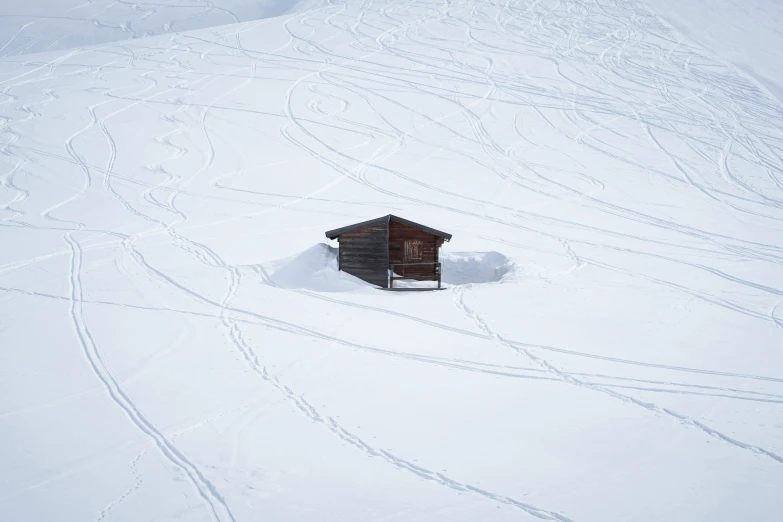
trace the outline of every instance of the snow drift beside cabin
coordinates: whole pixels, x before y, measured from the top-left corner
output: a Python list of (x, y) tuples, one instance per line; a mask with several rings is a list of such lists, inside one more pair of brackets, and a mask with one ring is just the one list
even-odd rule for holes
[(269, 282), (275, 286), (292, 289), (305, 289), (324, 292), (335, 292), (356, 291), (373, 286), (347, 273), (338, 271), (337, 260), (337, 249), (321, 242), (297, 254), (262, 265), (263, 271), (267, 273)]
[[(338, 269), (337, 249), (321, 242), (297, 254), (259, 265), (259, 272), (266, 275), (267, 283), (283, 288), (311, 290), (321, 292), (354, 292), (378, 288)], [(512, 274), (516, 265), (500, 252), (447, 252), (440, 255), (443, 268), (443, 282), (452, 286), (457, 285), (498, 282)], [(402, 287), (433, 287), (432, 281), (403, 281), (396, 283)]]

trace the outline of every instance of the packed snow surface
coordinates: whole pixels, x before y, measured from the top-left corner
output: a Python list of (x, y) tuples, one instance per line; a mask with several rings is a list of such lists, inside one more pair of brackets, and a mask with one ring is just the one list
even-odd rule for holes
[[(2, 2), (0, 65), (0, 521), (69, 521), (395, 521), (722, 522), (779, 520), (783, 501), (783, 104), (754, 77), (773, 77), (758, 60), (750, 71), (656, 15), (654, 1), (600, 0), (273, 2), (54, 2)], [(340, 271), (323, 231), (391, 213), (454, 234), (443, 250), (445, 291), (387, 293)], [(765, 28), (768, 11), (746, 14)]]
[(297, 0), (219, 0), (215, 2), (203, 0), (3, 0), (0, 10), (0, 58), (112, 42), (122, 45), (119, 41), (165, 33), (177, 32), (253, 20), (280, 15), (297, 5)]
[(783, 21), (783, 2), (775, 0), (645, 0), (656, 13), (675, 26), (682, 35), (732, 63), (757, 80), (783, 102), (783, 33), (780, 26)]

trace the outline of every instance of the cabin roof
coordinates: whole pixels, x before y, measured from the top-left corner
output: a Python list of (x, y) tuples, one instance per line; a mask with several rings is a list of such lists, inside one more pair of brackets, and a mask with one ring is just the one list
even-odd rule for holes
[(451, 240), (452, 235), (399, 217), (391, 214), (381, 217), (328, 231), (324, 234), (330, 239), (334, 239), (345, 233), (356, 231), (365, 228), (386, 223), (393, 221), (418, 228), (432, 234), (443, 238), (447, 241)]

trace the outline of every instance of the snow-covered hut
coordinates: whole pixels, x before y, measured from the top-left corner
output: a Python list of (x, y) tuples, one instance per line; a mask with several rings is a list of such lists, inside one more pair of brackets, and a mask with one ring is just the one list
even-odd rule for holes
[(452, 235), (390, 214), (379, 218), (350, 225), (329, 231), (324, 234), (330, 239), (337, 239), (339, 243), (338, 264), (339, 269), (368, 282), (384, 288), (393, 288), (394, 280), (409, 279), (421, 281), (437, 281), (439, 289), (441, 285), (441, 267), (439, 251), (444, 241), (449, 241)]

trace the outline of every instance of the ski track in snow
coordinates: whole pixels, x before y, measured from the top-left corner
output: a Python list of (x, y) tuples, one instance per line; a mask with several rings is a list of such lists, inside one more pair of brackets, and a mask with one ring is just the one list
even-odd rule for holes
[[(80, 244), (73, 236), (73, 232), (69, 231), (64, 233), (63, 237), (71, 249), (71, 273), (69, 282), (71, 290), (71, 313), (75, 330), (86, 357), (97, 378), (102, 382), (111, 398), (127, 415), (134, 424), (154, 441), (163, 455), (184, 472), (208, 506), (215, 520), (235, 520), (229, 508), (214, 486), (183, 453), (176, 448), (155, 425), (146, 418), (123, 390), (101, 356), (101, 352), (87, 325), (83, 309), (83, 293), (81, 279), (83, 254)], [(45, 218), (61, 220), (50, 216), (51, 212), (62, 205), (78, 198), (90, 188), (92, 176), (89, 168), (83, 162), (74, 148), (73, 142), (79, 135), (93, 127), (97, 121), (95, 114), (95, 107), (89, 107), (88, 111), (92, 117), (88, 126), (68, 138), (64, 145), (69, 155), (82, 166), (85, 177), (85, 184), (77, 194), (43, 212)], [(105, 129), (105, 120), (100, 120), (99, 124), (110, 145), (111, 153), (106, 172), (104, 187), (111, 191), (109, 183), (109, 175), (115, 159), (115, 150), (114, 141)], [(75, 223), (78, 231), (84, 228), (83, 223)], [(125, 109), (121, 109), (112, 114), (116, 114)], [(126, 204), (126, 209), (133, 210)]]
[[(194, 325), (219, 323), (226, 343), (267, 390), (294, 406), (299, 415), (330, 432), (344, 446), (440, 487), (518, 509), (535, 518), (565, 522), (581, 519), (570, 509), (517, 500), (530, 492), (480, 487), (478, 481), (418, 464), (415, 457), (387, 450), (337, 420), (340, 404), (317, 408), (305, 397), (319, 388), (264, 360), (248, 338), (248, 332), (266, 331), (380, 359), (473, 376), (559, 383), (635, 406), (657, 418), (668, 419), (737, 450), (783, 465), (782, 447), (753, 442), (667, 404), (672, 396), (783, 405), (783, 379), (771, 367), (767, 375), (649, 362), (524, 341), (523, 329), (509, 337), (465, 297), (481, 286), (454, 286), (451, 300), (460, 320), (450, 323), (369, 300), (277, 285), (261, 264), (237, 265), (201, 230), (297, 213), (324, 212), (312, 225), (329, 228), (322, 220), (348, 221), (381, 208), (427, 208), (441, 216), (525, 239), (493, 239), (496, 246), (524, 249), (531, 238), (550, 245), (571, 267), (539, 281), (574, 281), (590, 270), (684, 297), (779, 334), (783, 321), (783, 282), (762, 277), (783, 261), (783, 243), (766, 236), (712, 228), (703, 221), (686, 222), (658, 204), (642, 205), (581, 161), (621, 166), (669, 195), (688, 194), (690, 204), (731, 216), (732, 222), (779, 233), (783, 224), (783, 109), (746, 76), (686, 43), (645, 8), (624, 0), (586, 0), (498, 2), (422, 1), (399, 4), (368, 0), (356, 5), (330, 0), (293, 15), (193, 32), (53, 53), (5, 62), (0, 84), (0, 232), (32, 230), (61, 238), (49, 251), (0, 263), (0, 296), (67, 304), (71, 329), (89, 368), (110, 399), (166, 460), (186, 478), (215, 521), (237, 521), (235, 488), (210, 465), (209, 451), (194, 456), (175, 445), (168, 419), (148, 417), (109, 364), (114, 347), (92, 331), (89, 310), (154, 311)], [(327, 331), (321, 323), (250, 305), (245, 291), (264, 301), (282, 296), (391, 324), (411, 325), (468, 342), (496, 345), (524, 357), (532, 366), (494, 362), (491, 355), (443, 357), (411, 345), (403, 349)], [(239, 125), (292, 154), (277, 166), (287, 173), (301, 157), (321, 173), (296, 187), (299, 193), (268, 192), (251, 176), (260, 157), (244, 149), (220, 122)], [(87, 256), (111, 256), (123, 276), (166, 296), (154, 305), (94, 298), (87, 289), (103, 285), (85, 265)], [(423, 174), (402, 160), (418, 154), (422, 163), (439, 153), (481, 172), (481, 183), (501, 187), (494, 196)], [(60, 132), (61, 150), (56, 151), (32, 133), (52, 108), (76, 92), (82, 101), (74, 132)], [(14, 283), (13, 276), (40, 265), (67, 262), (67, 293)], [(124, 143), (130, 114), (155, 114), (158, 126), (137, 131), (156, 159), (141, 166)], [(142, 488), (137, 465), (146, 448), (131, 463), (135, 484), (102, 504), (95, 519), (106, 520)], [(31, 21), (0, 41), (0, 55), (38, 47), (35, 41), (17, 43), (37, 23)], [(60, 199), (50, 200), (38, 191), (52, 169), (36, 171), (37, 162), (50, 161), (65, 173), (56, 182)], [(253, 96), (266, 82), (284, 82), (276, 109)], [(203, 275), (195, 278), (161, 260), (164, 247), (186, 257), (180, 262)], [(525, 121), (534, 113), (557, 145), (543, 144)], [(264, 51), (261, 33), (274, 24), (286, 38)], [(233, 12), (203, 1), (200, 17), (221, 10), (228, 23), (241, 20)], [(573, 370), (583, 360), (605, 364), (617, 374)], [(548, 64), (539, 71), (512, 67), (522, 48), (529, 63)], [(661, 378), (625, 376), (624, 367), (667, 373)], [(193, 212), (194, 201), (203, 206), (227, 204), (205, 219)], [(679, 382), (669, 374), (716, 378), (715, 384)], [(341, 188), (382, 202), (340, 201)], [(158, 5), (120, 2), (153, 17)], [(105, 225), (100, 214), (108, 206), (122, 216)], [(735, 267), (749, 263), (766, 268), (751, 275)], [(582, 217), (551, 211), (552, 205), (584, 212)], [(139, 38), (131, 23), (110, 27)], [(79, 213), (80, 207), (98, 201), (100, 211)], [(560, 158), (546, 166), (538, 149)], [(23, 415), (22, 409), (0, 413), (0, 419)], [(648, 163), (633, 151), (654, 151)]]
[(576, 377), (572, 374), (559, 368), (540, 356), (536, 355), (534, 346), (510, 342), (493, 331), (489, 325), (473, 310), (464, 303), (464, 290), (461, 286), (454, 292), (454, 305), (473, 320), (477, 326), (489, 336), (502, 345), (515, 351), (519, 351), (532, 361), (556, 376), (564, 382), (574, 385), (588, 388), (595, 391), (606, 394), (616, 399), (636, 405), (653, 412), (668, 416), (686, 425), (696, 428), (717, 439), (748, 451), (768, 457), (777, 462), (783, 464), (783, 457), (771, 451), (735, 439), (712, 428), (697, 420), (669, 409), (660, 407), (655, 404), (639, 400), (601, 385), (592, 384)]

